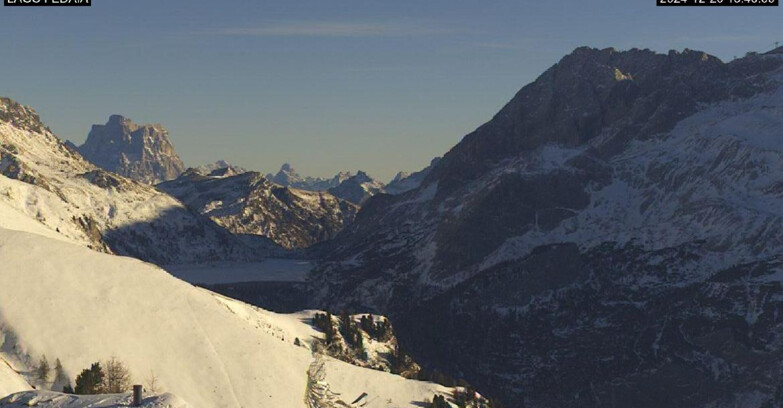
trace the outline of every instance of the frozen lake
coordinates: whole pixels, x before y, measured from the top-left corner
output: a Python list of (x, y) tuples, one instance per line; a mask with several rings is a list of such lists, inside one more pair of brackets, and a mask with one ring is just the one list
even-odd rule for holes
[(284, 259), (268, 259), (260, 262), (217, 262), (201, 264), (170, 265), (163, 268), (176, 277), (192, 284), (215, 284), (249, 282), (303, 282), (307, 274), (316, 265), (308, 260)]

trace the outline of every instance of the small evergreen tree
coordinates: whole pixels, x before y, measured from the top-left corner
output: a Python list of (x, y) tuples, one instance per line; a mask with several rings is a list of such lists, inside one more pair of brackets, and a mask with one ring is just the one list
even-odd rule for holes
[(89, 369), (85, 369), (77, 376), (76, 380), (75, 393), (82, 395), (97, 394), (102, 393), (105, 374), (100, 363), (97, 362), (92, 364)]
[(451, 408), (451, 406), (442, 395), (435, 395), (432, 402), (430, 403), (429, 408)]
[(66, 394), (74, 394), (75, 392), (72, 386), (69, 383), (64, 386), (63, 385), (63, 390), (62, 392)]
[(55, 374), (54, 383), (58, 385), (63, 384), (69, 384), (70, 380), (65, 372), (61, 362), (58, 357), (55, 362)]
[(36, 369), (36, 377), (40, 382), (44, 384), (48, 383), (50, 376), (50, 369), (51, 371), (50, 365), (45, 355), (42, 356)]
[(335, 330), (332, 321), (332, 315), (328, 310), (324, 317), (323, 322), (323, 329), (325, 336), (325, 342), (328, 346), (335, 342)]

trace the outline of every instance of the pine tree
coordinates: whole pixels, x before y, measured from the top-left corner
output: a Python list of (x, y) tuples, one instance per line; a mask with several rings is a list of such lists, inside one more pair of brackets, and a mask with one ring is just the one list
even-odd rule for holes
[(70, 380), (65, 372), (61, 362), (58, 357), (55, 362), (55, 374), (54, 383), (58, 385), (63, 384), (69, 384)]
[(432, 402), (430, 403), (429, 408), (451, 408), (451, 406), (442, 395), (435, 395)]
[(45, 355), (43, 355), (40, 360), (38, 366), (36, 370), (36, 377), (40, 382), (44, 384), (48, 383), (50, 376), (50, 369), (51, 371), (50, 365)]
[(325, 341), (326, 344), (329, 345), (333, 344), (335, 340), (335, 332), (334, 327), (332, 323), (332, 314), (327, 311), (324, 325)]
[(101, 393), (103, 390), (103, 386), (105, 374), (100, 363), (97, 362), (92, 364), (89, 369), (85, 369), (77, 376), (76, 380), (75, 393), (80, 395), (97, 394)]

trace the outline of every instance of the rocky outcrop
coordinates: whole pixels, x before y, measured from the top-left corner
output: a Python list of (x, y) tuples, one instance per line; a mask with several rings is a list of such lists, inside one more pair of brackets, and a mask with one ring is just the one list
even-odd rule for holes
[(77, 149), (87, 160), (104, 169), (143, 183), (151, 184), (176, 178), (185, 168), (183, 163), (177, 154), (168, 136), (168, 132), (162, 125), (137, 125), (129, 119), (119, 115), (112, 115), (106, 125), (93, 125), (86, 142)]

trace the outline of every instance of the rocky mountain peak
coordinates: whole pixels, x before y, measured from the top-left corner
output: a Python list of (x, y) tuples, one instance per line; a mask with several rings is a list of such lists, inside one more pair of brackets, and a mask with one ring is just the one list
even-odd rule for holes
[(362, 182), (367, 182), (372, 181), (372, 179), (365, 171), (359, 170), (356, 175), (355, 178), (356, 181), (361, 183)]
[(37, 112), (33, 109), (8, 98), (0, 97), (0, 122), (6, 122), (18, 128), (35, 132), (41, 133), (49, 129), (42, 123)]
[(188, 169), (186, 172), (192, 171), (201, 175), (208, 176), (219, 176), (234, 175), (244, 173), (249, 171), (241, 167), (232, 164), (223, 159), (191, 169)]
[(751, 59), (742, 59), (728, 64), (715, 57), (700, 51), (686, 50), (661, 54), (648, 50), (634, 49), (623, 51), (582, 47), (564, 57), (530, 84), (522, 88), (507, 105), (489, 121), (464, 138), (462, 142), (445, 156), (442, 163), (428, 176), (426, 183), (439, 181), (440, 191), (447, 191), (475, 178), (503, 160), (513, 158), (525, 151), (532, 151), (546, 145), (573, 147), (591, 145), (599, 156), (607, 157), (618, 152), (633, 139), (641, 140), (670, 130), (677, 122), (694, 113), (699, 105), (757, 93), (764, 85), (757, 81), (747, 81), (745, 77), (754, 72), (759, 73), (774, 69), (773, 64)]
[(360, 205), (365, 201), (376, 194), (383, 193), (385, 185), (381, 182), (373, 178), (363, 171), (359, 170), (356, 175), (350, 177), (342, 181), (335, 187), (329, 189), (329, 192), (337, 197), (351, 202)]
[(407, 172), (401, 171), (397, 173), (391, 181), (390, 184), (396, 182), (398, 182), (410, 176), (411, 175)]
[(184, 171), (185, 167), (182, 161), (176, 153), (168, 135), (168, 131), (161, 125), (155, 124), (137, 125), (130, 119), (117, 114), (111, 115), (106, 125), (93, 125), (85, 143), (78, 148), (79, 152), (87, 159), (103, 169), (114, 172), (141, 182), (152, 184), (175, 178)]
[(129, 119), (119, 114), (112, 114), (109, 118), (107, 125), (118, 125), (133, 124), (132, 120)]

